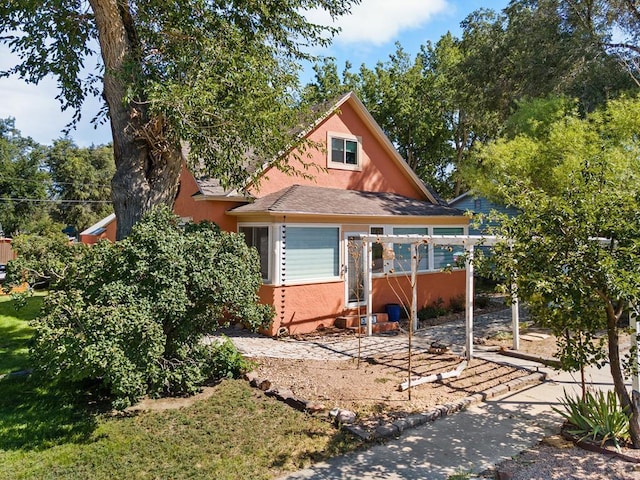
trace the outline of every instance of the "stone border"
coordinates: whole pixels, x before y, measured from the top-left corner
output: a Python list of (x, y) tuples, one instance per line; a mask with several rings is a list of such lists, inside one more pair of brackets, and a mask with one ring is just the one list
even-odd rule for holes
[(640, 464), (640, 458), (627, 455), (623, 453), (608, 449), (588, 440), (581, 439), (567, 431), (567, 424), (565, 423), (561, 430), (561, 436), (566, 440), (571, 442), (578, 447), (588, 451), (614, 457), (626, 462), (636, 464)]
[[(541, 383), (547, 378), (547, 374), (543, 372), (532, 372), (527, 369), (519, 368), (532, 373), (527, 375), (490, 388), (482, 392), (465, 397), (457, 401), (442, 405), (438, 405), (425, 412), (412, 414), (389, 423), (378, 426), (372, 430), (357, 424), (344, 423), (339, 419), (349, 417), (347, 410), (336, 409), (330, 413), (336, 426), (345, 430), (366, 441), (373, 441), (398, 436), (407, 429), (413, 428), (446, 416), (451, 415), (472, 405), (507, 393), (521, 390), (530, 385)], [(262, 390), (266, 395), (282, 401), (297, 410), (314, 414), (325, 411), (326, 407), (321, 403), (307, 400), (296, 397), (291, 390), (273, 386), (269, 380), (260, 378), (253, 371), (246, 373), (243, 377), (253, 387)]]
[(452, 414), (462, 410), (473, 404), (481, 402), (509, 392), (514, 392), (523, 389), (528, 386), (542, 382), (546, 379), (547, 374), (543, 372), (536, 372), (488, 389), (483, 392), (474, 394), (463, 398), (457, 401), (442, 405), (438, 405), (425, 412), (414, 414), (377, 427), (373, 430), (366, 429), (359, 425), (349, 425), (342, 427), (366, 441), (377, 440), (398, 436), (404, 431)]

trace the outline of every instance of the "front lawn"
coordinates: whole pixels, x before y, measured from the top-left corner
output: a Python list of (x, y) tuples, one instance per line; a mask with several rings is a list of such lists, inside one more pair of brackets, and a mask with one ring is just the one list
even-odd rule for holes
[[(336, 430), (328, 423), (296, 411), (249, 387), (244, 380), (226, 380), (216, 386), (212, 396), (179, 409), (133, 414), (126, 416), (113, 416), (102, 399), (91, 395), (79, 386), (60, 386), (35, 376), (19, 376), (0, 378), (0, 478), (23, 479), (110, 479), (114, 478), (267, 479), (357, 447), (358, 442)], [(29, 368), (26, 347), (31, 331), (26, 323), (38, 310), (41, 298), (30, 299), (29, 310), (13, 311), (8, 299), (0, 299), (1, 344), (0, 363), (4, 372)]]
[[(277, 477), (284, 471), (295, 470), (309, 464), (357, 447), (355, 440), (337, 431), (326, 422), (305, 415), (252, 389), (243, 380), (226, 380), (217, 386), (214, 395), (189, 407), (161, 412), (147, 412), (127, 417), (112, 417), (106, 414), (90, 415), (69, 396), (56, 405), (45, 401), (47, 393), (30, 391), (18, 406), (20, 411), (13, 414), (9, 404), (14, 403), (4, 394), (0, 400), (0, 478), (29, 479), (61, 478), (66, 479), (160, 478), (165, 479), (268, 479)], [(14, 380), (12, 395), (18, 392), (18, 383), (29, 383)], [(37, 401), (30, 400), (35, 393)]]
[(27, 303), (23, 308), (16, 310), (11, 296), (4, 296), (0, 295), (0, 375), (14, 371), (28, 368), (28, 342), (32, 334), (32, 329), (28, 324), (38, 313), (42, 304), (42, 296), (33, 296), (28, 298)]

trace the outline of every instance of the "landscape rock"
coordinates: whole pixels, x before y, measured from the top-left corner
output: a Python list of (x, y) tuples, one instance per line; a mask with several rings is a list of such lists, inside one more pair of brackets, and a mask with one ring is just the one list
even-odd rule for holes
[(304, 410), (308, 412), (313, 414), (322, 412), (326, 410), (326, 406), (324, 404), (314, 401), (305, 401), (305, 406)]
[(354, 423), (357, 416), (354, 412), (347, 410), (337, 408), (329, 411), (329, 416), (333, 418), (334, 422), (338, 425), (343, 424), (349, 425)]

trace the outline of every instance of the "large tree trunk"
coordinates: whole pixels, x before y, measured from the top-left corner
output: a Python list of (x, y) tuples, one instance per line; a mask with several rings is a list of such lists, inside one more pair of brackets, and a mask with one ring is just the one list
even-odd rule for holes
[(619, 348), (619, 340), (617, 324), (619, 318), (614, 311), (613, 306), (609, 303), (606, 308), (607, 318), (608, 353), (610, 369), (614, 385), (614, 389), (623, 408), (626, 408), (631, 413), (630, 422), (630, 435), (634, 448), (640, 448), (640, 413), (637, 400), (633, 402), (624, 383), (624, 376), (621, 366)]
[[(112, 132), (116, 172), (112, 181), (112, 198), (117, 221), (117, 239), (122, 239), (129, 234), (133, 225), (153, 206), (164, 204), (172, 206), (177, 193), (179, 175), (183, 159), (179, 143), (166, 138), (166, 126), (163, 118), (150, 118), (142, 98), (135, 103), (124, 103), (126, 90), (125, 75), (135, 76), (137, 55), (138, 43), (132, 18), (126, 2), (114, 0), (89, 0), (94, 13), (105, 70), (103, 95), (107, 103)], [(125, 73), (125, 62), (129, 63)]]

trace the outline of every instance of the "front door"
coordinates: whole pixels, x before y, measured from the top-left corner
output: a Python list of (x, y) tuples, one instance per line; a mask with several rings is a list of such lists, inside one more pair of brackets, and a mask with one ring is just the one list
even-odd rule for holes
[(345, 303), (347, 307), (353, 307), (366, 304), (365, 275), (366, 277), (365, 266), (366, 264), (363, 257), (363, 253), (362, 242), (359, 236), (361, 234), (347, 233), (345, 236), (345, 259), (344, 264), (346, 265), (345, 284)]

